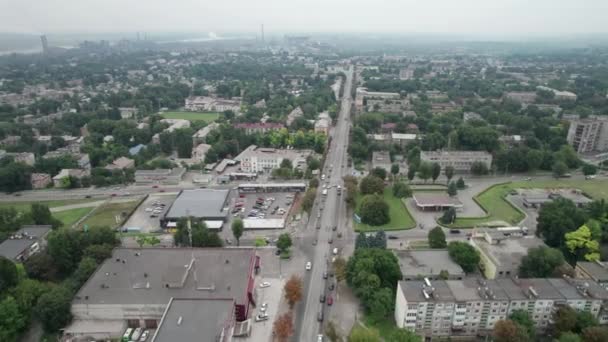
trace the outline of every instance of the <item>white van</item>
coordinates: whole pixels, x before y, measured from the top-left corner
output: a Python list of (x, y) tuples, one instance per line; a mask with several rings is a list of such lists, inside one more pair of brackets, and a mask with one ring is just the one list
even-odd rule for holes
[(333, 251), (333, 255), (337, 255), (338, 253), (338, 248), (334, 248)]

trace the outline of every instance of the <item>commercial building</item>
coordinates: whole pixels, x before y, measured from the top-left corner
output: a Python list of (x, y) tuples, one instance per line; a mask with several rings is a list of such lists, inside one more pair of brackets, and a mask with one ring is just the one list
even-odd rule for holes
[(608, 263), (604, 262), (597, 261), (593, 262), (582, 261), (578, 261), (575, 269), (576, 277), (582, 279), (590, 279), (596, 282), (601, 286), (608, 290)]
[(369, 98), (376, 99), (390, 100), (395, 99), (400, 99), (400, 94), (391, 92), (376, 92), (368, 91), (367, 88), (359, 87), (356, 90), (355, 101), (355, 105), (359, 110), (362, 109), (365, 103), (365, 99)]
[(28, 225), (23, 227), (16, 232), (12, 234), (0, 244), (0, 255), (15, 262), (22, 262), (28, 259), (32, 255), (37, 253), (43, 249), (46, 245), (46, 237), (52, 228), (50, 225)]
[[(223, 327), (233, 327), (223, 333), (226, 338), (218, 341), (230, 341), (233, 334), (245, 327), (245, 334), (250, 328), (249, 318), (252, 305), (256, 306), (257, 298), (255, 276), (261, 269), (261, 256), (252, 248), (222, 248), (148, 248), (140, 249), (118, 248), (113, 251), (112, 257), (104, 262), (80, 289), (73, 300), (71, 310), (74, 317), (72, 324), (65, 329), (65, 334), (74, 337), (87, 336), (91, 330), (97, 331), (93, 338), (120, 338), (126, 327), (140, 327), (157, 330), (155, 341), (193, 341), (191, 334), (199, 334), (197, 341), (215, 341)], [(212, 327), (212, 322), (196, 322), (207, 308), (209, 312), (203, 318), (214, 313), (218, 316), (211, 320), (222, 324)]]
[(517, 227), (506, 227), (502, 228), (478, 228), (473, 230), (471, 239), (468, 241), (479, 253), (481, 258), (480, 265), (481, 270), (487, 279), (516, 276), (518, 272), (521, 261), (528, 253), (529, 249), (544, 246), (546, 246), (542, 240), (533, 235), (527, 235), (527, 229)]
[(397, 288), (395, 314), (395, 320), (398, 327), (412, 330), (426, 338), (490, 335), (497, 320), (505, 319), (515, 310), (523, 310), (529, 313), (536, 326), (537, 330), (542, 331), (551, 325), (553, 312), (561, 306), (567, 305), (579, 310), (588, 311), (602, 324), (608, 322), (608, 291), (592, 281), (580, 281), (569, 278), (541, 279), (537, 278), (529, 279), (505, 278), (489, 280), (466, 278), (462, 280), (422, 280), (400, 281)]
[(233, 125), (235, 129), (240, 129), (244, 130), (247, 135), (254, 134), (259, 133), (257, 134), (262, 134), (268, 132), (283, 129), (284, 125), (280, 123), (238, 123)]
[(390, 153), (387, 151), (374, 151), (372, 155), (372, 169), (380, 168), (386, 170), (387, 173), (390, 173), (391, 167), (392, 165), (390, 157)]
[(227, 206), (228, 196), (230, 191), (225, 189), (194, 189), (190, 190), (182, 190), (178, 195), (174, 202), (170, 206), (161, 220), (162, 227), (174, 227), (177, 221), (182, 218), (192, 217), (193, 219), (205, 221), (209, 227), (217, 227), (221, 228), (229, 212), (223, 209)]
[(424, 211), (426, 210), (437, 211), (446, 210), (450, 208), (459, 209), (463, 207), (463, 204), (455, 197), (451, 197), (444, 193), (416, 192), (413, 196), (414, 202), (419, 209)]
[(239, 162), (241, 171), (250, 173), (259, 172), (267, 172), (280, 167), (281, 163), (284, 159), (289, 159), (292, 163), (293, 167), (303, 170), (306, 168), (306, 164), (307, 158), (313, 155), (313, 150), (307, 150), (281, 149), (259, 147), (255, 145), (250, 145), (234, 159)]
[(490, 153), (483, 151), (421, 151), (420, 155), (421, 161), (439, 164), (442, 170), (444, 170), (446, 166), (452, 166), (456, 172), (469, 172), (473, 163), (478, 162), (484, 163), (489, 170), (491, 168), (492, 160), (492, 156)]
[(576, 206), (581, 207), (593, 201), (584, 195), (579, 189), (568, 190), (562, 189), (560, 190), (546, 191), (522, 190), (523, 200), (523, 206), (530, 208), (538, 208), (545, 204), (560, 198), (564, 198), (572, 201)]
[(42, 189), (48, 187), (50, 183), (51, 185), (52, 179), (50, 175), (51, 174), (43, 173), (32, 173), (31, 176), (31, 185), (32, 189)]
[(172, 169), (166, 169), (144, 170), (135, 170), (135, 182), (138, 184), (165, 184), (174, 185), (179, 184), (183, 177), (187, 169), (181, 168), (176, 168)]
[(421, 280), (425, 278), (432, 280), (442, 279), (442, 277), (447, 277), (447, 279), (464, 279), (465, 273), (461, 267), (452, 260), (446, 250), (394, 250), (393, 252), (397, 257), (401, 271), (403, 275), (403, 280)]
[(593, 116), (583, 119), (579, 119), (571, 120), (567, 136), (567, 140), (577, 153), (583, 153), (602, 152), (608, 150), (608, 117), (600, 116)]

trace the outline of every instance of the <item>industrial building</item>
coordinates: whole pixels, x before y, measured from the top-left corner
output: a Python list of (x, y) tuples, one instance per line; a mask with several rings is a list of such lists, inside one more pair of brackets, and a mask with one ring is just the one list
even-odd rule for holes
[(27, 225), (22, 227), (18, 231), (12, 234), (0, 244), (0, 256), (4, 257), (15, 262), (22, 262), (28, 259), (32, 255), (37, 253), (43, 249), (46, 245), (46, 237), (52, 228), (50, 225)]
[[(223, 249), (219, 248), (147, 248), (141, 249), (117, 248), (110, 259), (105, 261), (79, 290), (72, 303), (73, 322), (65, 330), (64, 335), (75, 337), (89, 336), (95, 339), (118, 339), (127, 327), (157, 329), (155, 341), (228, 341), (234, 335), (247, 335), (251, 325), (249, 319), (251, 307), (256, 305), (257, 295), (254, 280), (261, 267), (261, 259), (254, 249), (246, 248)], [(215, 317), (212, 321), (219, 324), (199, 321), (204, 317)], [(205, 316), (198, 316), (205, 311), (209, 311)], [(223, 335), (228, 339), (218, 339)], [(178, 322), (179, 315), (183, 319)]]
[(161, 221), (161, 226), (167, 228), (173, 228), (181, 218), (192, 218), (196, 220), (204, 221), (209, 229), (221, 229), (228, 214), (228, 210), (224, 210), (227, 206), (228, 197), (230, 190), (224, 189), (193, 189), (189, 190), (182, 190), (178, 195), (176, 199), (169, 207)]
[(466, 278), (462, 280), (422, 280), (400, 281), (397, 288), (395, 314), (395, 320), (398, 327), (412, 330), (426, 338), (438, 337), (481, 336), (491, 334), (496, 322), (507, 317), (515, 310), (526, 310), (536, 325), (537, 330), (542, 331), (551, 325), (553, 312), (561, 306), (568, 305), (577, 310), (589, 311), (602, 324), (608, 323), (608, 292), (594, 281), (582, 281), (570, 278), (554, 278), (550, 279), (538, 278), (527, 279), (507, 278), (492, 280)]

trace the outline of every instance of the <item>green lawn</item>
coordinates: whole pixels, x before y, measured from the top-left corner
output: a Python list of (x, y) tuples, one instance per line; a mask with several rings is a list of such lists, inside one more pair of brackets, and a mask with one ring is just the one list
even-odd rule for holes
[(219, 117), (219, 113), (213, 112), (204, 112), (206, 113), (198, 112), (164, 112), (161, 114), (164, 118), (171, 119), (183, 119), (193, 121), (200, 121), (211, 122), (217, 120)]
[(81, 218), (90, 212), (94, 207), (87, 207), (85, 208), (79, 208), (62, 211), (53, 213), (53, 217), (59, 219), (65, 225), (62, 227), (69, 228), (74, 224)]
[(84, 199), (64, 200), (42, 201), (37, 201), (29, 202), (25, 201), (5, 202), (0, 202), (0, 208), (5, 208), (14, 207), (18, 211), (25, 212), (29, 212), (32, 203), (37, 203), (44, 204), (51, 208), (69, 205), (75, 204), (79, 204), (91, 202), (101, 201), (104, 199), (94, 199)]
[(450, 227), (465, 228), (471, 228), (477, 225), (484, 225), (502, 220), (508, 224), (517, 224), (525, 217), (524, 214), (505, 200), (506, 195), (513, 189), (532, 188), (574, 188), (582, 190), (583, 192), (594, 199), (608, 199), (608, 180), (567, 180), (562, 179), (558, 180), (520, 181), (494, 185), (474, 197), (474, 200), (489, 214), (484, 217), (465, 217), (457, 218), (455, 223)]
[[(378, 330), (378, 331), (383, 339), (387, 339), (399, 329), (394, 322), (393, 318), (384, 319), (380, 321), (373, 320), (372, 318), (366, 315), (363, 320), (366, 327)], [(393, 317), (393, 315), (390, 316)]]
[[(140, 201), (130, 201), (132, 202), (111, 203), (107, 203), (101, 206), (88, 218), (83, 222), (82, 222), (81, 226), (86, 224), (90, 227), (97, 226), (108, 226), (112, 228), (115, 228), (122, 225), (124, 219), (135, 209), (139, 202)], [(115, 217), (123, 213), (127, 213), (121, 217), (123, 217), (121, 221), (117, 222)]]
[[(389, 206), (389, 213), (390, 219), (389, 223), (379, 226), (371, 226), (361, 223), (355, 223), (355, 230), (364, 232), (371, 231), (386, 230), (384, 231), (395, 230), (404, 230), (413, 228), (417, 225), (404, 204), (400, 199), (393, 196), (392, 193), (392, 187), (386, 187), (383, 195), (385, 200)], [(360, 194), (357, 195), (357, 207), (359, 204), (363, 196)]]

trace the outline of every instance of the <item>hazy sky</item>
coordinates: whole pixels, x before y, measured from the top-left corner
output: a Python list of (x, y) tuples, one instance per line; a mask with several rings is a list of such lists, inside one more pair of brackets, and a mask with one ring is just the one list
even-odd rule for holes
[(198, 31), (205, 32), (247, 31), (252, 32), (259, 30), (259, 24), (264, 23), (267, 33), (291, 31), (308, 32), (377, 32), (474, 34), (504, 36), (580, 34), (578, 33), (608, 33), (608, 0), (261, 0), (21, 0), (0, 0), (0, 31), (41, 33), (64, 32), (114, 32), (137, 31), (160, 32)]

